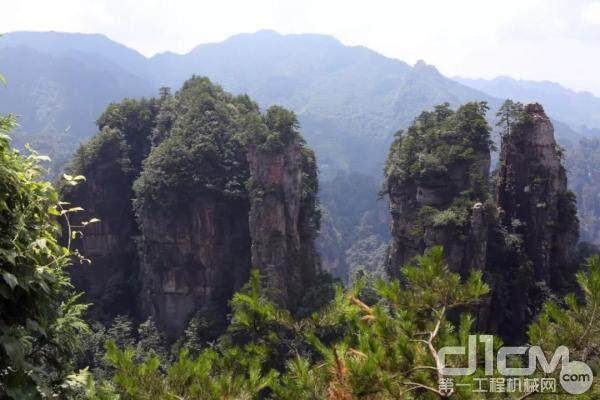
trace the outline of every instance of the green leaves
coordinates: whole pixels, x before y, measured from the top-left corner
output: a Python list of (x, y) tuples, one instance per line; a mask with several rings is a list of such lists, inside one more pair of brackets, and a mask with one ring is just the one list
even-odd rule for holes
[[(368, 302), (364, 296), (370, 288), (364, 278), (345, 290), (339, 288), (331, 304), (306, 320), (294, 321), (264, 297), (258, 272), (253, 272), (249, 283), (232, 301), (235, 329), (247, 339), (243, 342), (234, 341), (230, 332), (213, 345), (199, 350), (194, 358), (185, 348), (171, 364), (161, 357), (147, 353), (157, 341), (152, 338), (153, 324), (149, 321), (139, 328), (149, 340), (135, 349), (132, 342), (122, 348), (111, 342), (107, 345), (107, 359), (115, 369), (112, 380), (97, 387), (84, 374), (67, 379), (70, 386), (86, 387), (88, 399), (145, 398), (178, 398), (211, 400), (234, 399), (307, 400), (338, 399), (376, 399), (380, 400), (445, 398), (437, 389), (440, 375), (437, 351), (446, 346), (468, 345), (477, 319), (465, 313), (449, 319), (447, 310), (476, 302), (489, 292), (480, 272), (474, 272), (464, 281), (447, 269), (441, 248), (435, 247), (416, 259), (416, 264), (403, 268), (402, 281), (378, 281), (375, 290), (378, 296)], [(530, 331), (530, 343), (550, 349), (558, 342), (569, 345), (573, 359), (586, 359), (597, 369), (600, 331), (597, 301), (600, 297), (600, 257), (589, 259), (587, 270), (578, 275), (586, 301), (581, 303), (575, 296), (568, 296), (561, 305), (549, 302)], [(477, 393), (458, 386), (451, 398), (464, 399), (480, 399)], [(476, 387), (473, 378), (483, 377), (482, 366), (473, 376), (455, 378), (456, 383)], [(302, 327), (291, 331), (297, 338), (290, 340), (280, 329), (290, 329), (289, 325)], [(454, 367), (463, 366), (465, 359), (455, 358), (448, 362)], [(595, 386), (584, 398), (594, 399), (599, 395)], [(276, 353), (283, 357), (283, 364), (274, 363)], [(332, 326), (345, 328), (334, 334), (328, 329)], [(489, 393), (485, 398), (511, 398)], [(143, 346), (148, 357), (138, 357)]]
[(474, 163), (474, 154), (482, 152), (489, 152), (491, 144), (490, 139), (490, 128), (487, 123), (485, 117), (488, 108), (485, 102), (470, 102), (459, 107), (457, 111), (452, 111), (447, 103), (437, 106), (434, 111), (424, 111), (415, 120), (408, 130), (397, 132), (395, 140), (388, 155), (385, 171), (387, 178), (412, 179), (425, 183), (445, 180), (452, 167), (458, 163)]
[[(71, 373), (70, 369), (79, 334), (88, 325), (80, 318), (86, 306), (76, 304), (68, 276), (64, 270), (70, 263), (71, 251), (58, 242), (57, 234), (60, 230), (55, 218), (61, 215), (57, 194), (52, 185), (42, 179), (43, 170), (38, 163), (49, 159), (36, 153), (25, 156), (10, 148), (8, 136), (3, 134), (16, 125), (13, 117), (0, 117), (0, 243), (0, 346), (0, 398), (39, 398), (42, 394), (47, 397), (61, 397), (61, 380)], [(76, 183), (83, 180), (81, 176), (68, 177), (70, 182)]]
[[(436, 390), (438, 383), (437, 349), (447, 345), (467, 344), (475, 319), (467, 314), (462, 314), (457, 327), (447, 320), (448, 310), (477, 302), (490, 291), (479, 272), (473, 272), (465, 282), (447, 268), (441, 247), (434, 247), (416, 260), (416, 264), (402, 269), (403, 280), (379, 280), (374, 289), (364, 277), (348, 288), (337, 287), (335, 298), (330, 304), (307, 319), (295, 320), (286, 312), (280, 309), (265, 296), (257, 269), (252, 271), (250, 281), (231, 301), (231, 323), (227, 331), (214, 346), (194, 348), (195, 358), (184, 348), (174, 362), (164, 368), (165, 359), (136, 357), (141, 345), (119, 348), (113, 344), (108, 345), (107, 358), (116, 370), (112, 381), (120, 394), (134, 398), (194, 398), (212, 400), (230, 398), (286, 400), (359, 399), (378, 399), (385, 400), (408, 398), (406, 393), (413, 393), (418, 398), (438, 397)], [(472, 393), (464, 392), (457, 398), (472, 398)]]
[(600, 257), (596, 255), (588, 259), (586, 269), (577, 274), (577, 278), (583, 298), (583, 302), (574, 294), (567, 295), (561, 303), (553, 302), (546, 303), (541, 313), (529, 327), (528, 333), (531, 343), (540, 345), (544, 348), (553, 348), (563, 345), (568, 346), (573, 359), (584, 359), (591, 358), (600, 359)]
[(11, 273), (7, 271), (2, 271), (2, 276), (4, 280), (9, 286), (12, 290), (13, 289), (18, 285), (18, 280), (16, 276)]
[[(584, 270), (577, 274), (577, 278), (580, 288), (578, 295), (572, 294), (566, 296), (561, 302), (551, 301), (546, 303), (534, 322), (529, 326), (528, 335), (530, 344), (539, 346), (545, 351), (552, 351), (559, 346), (566, 346), (569, 350), (569, 356), (571, 360), (583, 361), (592, 367), (595, 377), (600, 371), (600, 258), (597, 254), (588, 259)], [(584, 399), (597, 399), (600, 395), (600, 385), (592, 385), (591, 390), (576, 397)], [(558, 373), (552, 375), (558, 380)]]
[(477, 302), (483, 296), (488, 293), (490, 289), (483, 281), (481, 271), (473, 271), (469, 276), (466, 282), (462, 283), (459, 274), (450, 271), (444, 259), (442, 246), (435, 246), (427, 251), (424, 255), (416, 257), (414, 266), (405, 266), (401, 271), (402, 276), (406, 279), (407, 290), (401, 290), (397, 283), (381, 282), (378, 288), (381, 295), (387, 298), (400, 308), (423, 310), (445, 308), (449, 309)]

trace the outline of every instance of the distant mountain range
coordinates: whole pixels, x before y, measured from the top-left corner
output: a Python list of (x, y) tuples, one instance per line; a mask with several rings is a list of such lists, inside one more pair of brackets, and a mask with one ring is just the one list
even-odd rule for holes
[(233, 93), (247, 93), (264, 107), (277, 103), (294, 110), (299, 116), (302, 132), (316, 152), (323, 176), (333, 176), (336, 170), (356, 170), (378, 177), (394, 132), (408, 125), (418, 113), (442, 102), (448, 102), (454, 106), (472, 100), (486, 100), (494, 108), (500, 104), (500, 98), (538, 99), (548, 108), (549, 114), (566, 124), (557, 123), (559, 137), (575, 140), (581, 133), (592, 134), (600, 125), (600, 99), (586, 93), (575, 93), (556, 84), (517, 81), (501, 78), (493, 81), (450, 79), (422, 61), (413, 66), (381, 55), (364, 47), (344, 45), (333, 37), (313, 34), (281, 35), (272, 31), (260, 31), (255, 33), (236, 35), (222, 42), (199, 45), (187, 54), (162, 53), (150, 58), (98, 34), (76, 34), (52, 32), (18, 32), (5, 34), (0, 39), (0, 69), (7, 79), (9, 85), (0, 91), (0, 113), (13, 112), (20, 116), (21, 135), (28, 139), (41, 135), (58, 135), (68, 129), (70, 133), (62, 141), (73, 148), (93, 134), (95, 120), (108, 104), (126, 97), (152, 96), (164, 85), (176, 90), (190, 75), (204, 75)]
[(185, 55), (163, 53), (147, 59), (137, 52), (100, 35), (20, 32), (7, 34), (0, 39), (0, 66), (9, 83), (7, 90), (0, 91), (0, 112), (15, 112), (21, 115), (22, 130), (26, 132), (60, 132), (69, 127), (73, 138), (85, 140), (94, 133), (94, 121), (108, 103), (126, 97), (149, 96), (163, 86), (177, 88), (192, 75), (205, 75), (233, 93), (247, 93), (264, 107), (277, 103), (296, 111), (302, 124), (302, 130), (310, 145), (316, 150), (322, 173), (343, 169), (354, 169), (378, 175), (393, 133), (399, 128), (406, 125), (422, 110), (445, 101), (455, 105), (469, 100), (482, 99), (493, 101), (490, 97), (442, 76), (436, 69), (421, 62), (412, 67), (401, 61), (387, 58), (363, 47), (347, 47), (332, 37), (320, 35), (280, 35), (272, 31), (260, 31), (253, 34), (240, 34), (220, 43), (200, 45)]
[(518, 80), (503, 76), (491, 80), (477, 79), (469, 79), (457, 77), (452, 78), (465, 85), (499, 98), (509, 98), (523, 102), (530, 102), (534, 101), (543, 104), (547, 112), (557, 119), (569, 125), (583, 135), (600, 136), (600, 99), (589, 92), (577, 92), (566, 88), (557, 83), (548, 81), (538, 81)]

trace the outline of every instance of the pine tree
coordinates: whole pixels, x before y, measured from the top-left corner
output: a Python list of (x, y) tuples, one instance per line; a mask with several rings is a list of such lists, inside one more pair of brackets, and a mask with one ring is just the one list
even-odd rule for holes
[(148, 360), (155, 356), (159, 356), (163, 360), (167, 361), (168, 352), (167, 352), (165, 344), (165, 339), (153, 319), (151, 316), (143, 323), (138, 326), (138, 339), (136, 348), (137, 358), (139, 360)]
[[(571, 294), (565, 297), (562, 302), (551, 301), (546, 303), (542, 311), (528, 329), (529, 342), (533, 345), (540, 346), (543, 350), (552, 352), (560, 346), (566, 346), (569, 351), (570, 360), (575, 360), (587, 363), (592, 369), (596, 381), (600, 373), (600, 255), (595, 255), (588, 259), (585, 270), (578, 273), (576, 277), (580, 290), (579, 294)], [(578, 395), (577, 399), (600, 399), (600, 386), (596, 382), (588, 392)], [(547, 358), (552, 354), (546, 353)], [(557, 372), (554, 377), (558, 378)]]
[(524, 106), (519, 102), (515, 102), (508, 98), (502, 105), (496, 114), (498, 120), (496, 124), (501, 130), (501, 136), (510, 135), (512, 131), (512, 128), (519, 118), (519, 116)]
[(133, 346), (135, 342), (135, 338), (132, 321), (128, 316), (119, 315), (115, 317), (111, 325), (107, 331), (107, 340), (113, 341), (117, 346), (122, 347), (128, 347)]

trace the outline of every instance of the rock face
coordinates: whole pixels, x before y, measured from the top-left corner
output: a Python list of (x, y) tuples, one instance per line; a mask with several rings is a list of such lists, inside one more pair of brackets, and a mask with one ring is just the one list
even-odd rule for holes
[[(66, 198), (86, 209), (86, 214), (102, 219), (76, 244), (94, 263), (95, 272), (80, 269), (74, 281), (89, 293), (88, 300), (99, 303), (103, 309), (96, 317), (105, 320), (127, 312), (141, 321), (152, 315), (159, 326), (172, 337), (182, 333), (193, 314), (210, 309), (224, 324), (229, 298), (247, 281), (252, 265), (260, 269), (273, 297), (292, 310), (301, 306), (302, 297), (314, 282), (319, 267), (313, 242), (320, 222), (316, 202), (317, 174), (314, 156), (296, 130), (297, 122), (294, 114), (279, 107), (272, 107), (263, 115), (247, 96), (233, 97), (204, 78), (191, 78), (175, 96), (165, 92), (159, 100), (141, 101), (133, 107), (130, 100), (111, 106), (99, 121), (105, 121), (107, 128), (81, 149), (71, 168), (72, 173), (88, 175), (88, 182), (74, 191), (65, 190)], [(120, 289), (112, 304), (106, 302), (106, 289), (114, 286)]]
[(140, 301), (131, 294), (139, 292), (139, 258), (135, 238), (140, 235), (131, 201), (135, 195), (131, 185), (140, 173), (142, 160), (148, 155), (150, 148), (150, 135), (154, 129), (159, 103), (155, 100), (134, 100), (128, 99), (119, 104), (111, 104), (96, 122), (101, 131), (77, 151), (69, 167), (71, 174), (85, 176), (88, 181), (78, 186), (63, 188), (64, 197), (75, 205), (84, 207), (84, 212), (74, 214), (74, 223), (92, 218), (100, 218), (102, 222), (86, 227), (83, 238), (78, 238), (74, 244), (93, 264), (89, 267), (76, 266), (70, 272), (75, 286), (84, 291), (87, 300), (93, 303), (90, 311), (93, 318), (103, 320), (119, 314), (135, 314)]
[(315, 196), (317, 189), (316, 166), (314, 154), (302, 145), (299, 136), (295, 136), (276, 151), (262, 149), (260, 145), (251, 145), (248, 154), (248, 158), (252, 183), (251, 191), (250, 229), (252, 240), (252, 264), (263, 270), (273, 297), (281, 304), (293, 309), (297, 309), (304, 290), (314, 283), (317, 262), (314, 244), (314, 235), (318, 228), (318, 215), (315, 210)]
[(540, 104), (525, 104), (523, 120), (511, 133), (503, 137), (497, 188), (498, 207), (503, 211), (502, 222), (510, 231), (523, 235), (523, 250), (533, 264), (535, 279), (546, 281), (555, 288), (561, 285), (561, 269), (573, 264), (579, 229), (577, 220), (574, 216), (572, 195), (567, 190), (567, 178), (565, 169), (562, 165), (558, 146), (555, 140), (553, 127)]
[(598, 196), (598, 187), (600, 187), (600, 169), (596, 166), (600, 165), (600, 138), (593, 138), (591, 139), (581, 139), (576, 145), (569, 149), (566, 162), (566, 167), (570, 186), (577, 196), (578, 214), (580, 220), (581, 236), (581, 240), (589, 242), (595, 245), (600, 245), (600, 196)]
[(424, 112), (408, 130), (399, 134), (392, 146), (387, 167), (387, 190), (390, 200), (392, 241), (389, 252), (388, 271), (392, 276), (398, 277), (400, 268), (429, 247), (440, 244), (444, 246), (446, 258), (453, 270), (466, 273), (470, 268), (481, 266), (485, 257), (487, 234), (482, 202), (488, 198), (484, 189), (488, 179), (490, 162), (489, 128), (484, 118), (485, 109), (483, 104), (471, 103), (461, 107), (455, 114), (446, 106), (439, 107), (433, 112)]
[(473, 109), (473, 105), (467, 104), (454, 113), (443, 107), (421, 115), (406, 133), (401, 133), (391, 149), (386, 172), (391, 206), (393, 240), (390, 248), (388, 266), (391, 276), (397, 276), (400, 267), (430, 246), (443, 244), (449, 266), (464, 275), (472, 268), (483, 269), (492, 288), (492, 296), (487, 306), (480, 310), (479, 323), (486, 329), (497, 333), (510, 343), (521, 342), (528, 322), (551, 293), (557, 294), (569, 287), (576, 261), (576, 247), (579, 230), (574, 195), (568, 191), (566, 173), (561, 161), (561, 152), (555, 141), (552, 125), (540, 104), (523, 105), (507, 102), (500, 126), (504, 126), (496, 187), (493, 196), (488, 188), (489, 152), (489, 129), (484, 121), (486, 108)]
[(189, 205), (175, 213), (144, 210), (139, 217), (141, 229), (140, 246), (142, 292), (141, 297), (143, 314), (153, 316), (167, 332), (183, 332), (190, 315), (203, 310), (209, 306), (223, 316), (227, 313), (227, 302), (231, 297), (235, 290), (239, 289), (249, 276), (250, 256), (250, 238), (248, 226), (248, 216), (249, 208), (247, 200), (229, 200), (213, 195), (206, 195), (196, 199)]
[(378, 198), (377, 194), (381, 188), (381, 183), (374, 178), (358, 172), (339, 172), (334, 179), (329, 181), (319, 192), (320, 207), (323, 213), (319, 238), (317, 242), (317, 250), (320, 255), (323, 268), (336, 277), (346, 280), (363, 270), (381, 272), (381, 268), (385, 263), (390, 238), (389, 225), (390, 219), (388, 198)]
[(517, 120), (508, 133), (503, 135), (496, 193), (500, 225), (504, 233), (506, 246), (503, 260), (493, 260), (495, 272), (501, 275), (511, 296), (511, 320), (501, 321), (499, 325), (523, 326), (546, 298), (549, 291), (559, 292), (567, 288), (575, 266), (579, 227), (576, 215), (575, 197), (567, 188), (567, 178), (565, 169), (562, 165), (561, 151), (555, 142), (553, 126), (539, 103), (525, 105)]
[[(127, 156), (128, 149), (123, 136), (119, 131), (106, 128), (93, 138), (87, 147), (83, 147), (77, 152), (73, 163), (77, 173), (86, 176), (87, 181), (75, 187), (63, 187), (63, 195), (76, 206), (83, 206), (85, 211), (72, 215), (73, 225), (80, 225), (78, 222), (101, 216), (101, 223), (90, 224), (85, 230), (85, 236), (74, 241), (75, 246), (92, 261), (91, 265), (74, 265), (71, 270), (72, 281), (76, 287), (86, 293), (86, 300), (94, 302), (90, 309), (91, 317), (100, 319), (119, 314), (129, 314), (135, 311), (136, 303), (131, 301), (130, 294), (136, 290), (136, 278), (138, 274), (138, 261), (136, 247), (133, 238), (139, 233), (131, 204), (133, 175)], [(93, 157), (87, 150), (94, 147)]]

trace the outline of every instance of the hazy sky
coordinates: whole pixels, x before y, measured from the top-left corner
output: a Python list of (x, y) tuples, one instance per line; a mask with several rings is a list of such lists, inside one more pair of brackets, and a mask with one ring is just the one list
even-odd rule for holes
[(2, 10), (0, 14), (0, 31), (29, 30), (48, 30), (102, 33), (149, 56), (162, 51), (186, 52), (200, 43), (220, 41), (236, 33), (273, 29), (281, 33), (320, 33), (333, 35), (347, 45), (364, 45), (387, 56), (400, 59), (412, 64), (419, 59), (435, 65), (445, 75), (489, 78), (505, 74), (517, 78), (556, 81), (574, 89), (591, 91), (600, 96), (600, 0), (394, 0), (390, 1), (368, 0), (300, 0), (286, 1), (264, 0), (213, 0), (209, 1), (159, 0), (2, 0)]

